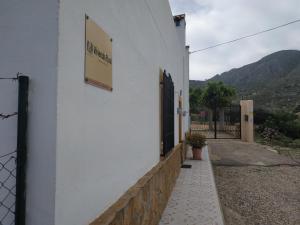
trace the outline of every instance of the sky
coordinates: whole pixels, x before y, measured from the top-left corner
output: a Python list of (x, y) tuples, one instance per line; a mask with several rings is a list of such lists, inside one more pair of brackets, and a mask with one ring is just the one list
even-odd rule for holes
[[(300, 19), (300, 0), (207, 0), (169, 0), (173, 15), (186, 13), (187, 29), (187, 43), (190, 47), (190, 51), (196, 50), (244, 36), (287, 23), (294, 20)], [(196, 53), (190, 55), (190, 80), (205, 80), (210, 78), (217, 74), (257, 61), (263, 57), (274, 52), (287, 49), (296, 49), (300, 50), (300, 22), (298, 22), (274, 31), (226, 45)]]

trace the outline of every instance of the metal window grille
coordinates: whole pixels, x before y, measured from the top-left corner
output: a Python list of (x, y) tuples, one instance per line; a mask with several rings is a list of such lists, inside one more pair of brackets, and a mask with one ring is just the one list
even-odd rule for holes
[(167, 76), (166, 71), (164, 71), (163, 78), (163, 154), (164, 156), (174, 148), (174, 85), (170, 74), (168, 75)]

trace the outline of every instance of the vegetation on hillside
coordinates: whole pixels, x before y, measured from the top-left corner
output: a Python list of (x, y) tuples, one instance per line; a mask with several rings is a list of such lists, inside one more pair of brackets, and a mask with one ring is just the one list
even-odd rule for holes
[[(292, 112), (282, 111), (271, 112), (267, 112), (262, 110), (255, 111), (254, 117), (256, 128), (256, 141), (262, 144), (265, 144), (277, 147), (280, 153), (286, 154), (287, 152), (290, 156), (292, 153), (295, 157), (300, 159), (300, 117), (296, 114)], [(294, 149), (291, 153), (291, 149)]]
[(224, 84), (233, 86), (237, 91), (237, 96), (241, 99), (253, 99), (255, 103), (255, 108), (258, 109), (271, 110), (269, 111), (283, 109), (289, 111), (293, 111), (296, 107), (300, 105), (300, 51), (294, 50), (284, 50), (269, 55), (254, 63), (222, 73), (221, 75), (217, 75), (206, 81), (190, 81), (191, 88), (201, 87), (202, 89), (208, 82), (215, 81), (222, 81)]
[(267, 56), (256, 62), (215, 76), (207, 81), (190, 81), (190, 103), (191, 113), (197, 113), (199, 107), (204, 105), (209, 108), (216, 104), (215, 96), (213, 89), (223, 89), (215, 86), (222, 85), (224, 86), (229, 85), (236, 89), (236, 95), (230, 95), (230, 102), (233, 96), (237, 97), (233, 100), (238, 102), (241, 99), (253, 99), (255, 108), (254, 111), (254, 121), (256, 129), (256, 140), (261, 143), (274, 146), (278, 146), (284, 148), (292, 149), (300, 154), (300, 51), (294, 50), (287, 50), (277, 52)]
[[(214, 91), (207, 92), (208, 89), (214, 90), (218, 84), (229, 85), (236, 89), (236, 98), (233, 100), (237, 102), (241, 99), (254, 99), (254, 119), (255, 125), (256, 141), (263, 144), (271, 145), (281, 152), (290, 154), (292, 148), (292, 154), (297, 154), (296, 158), (300, 159), (300, 51), (292, 50), (286, 50), (271, 54), (254, 63), (217, 75), (206, 81), (190, 81), (190, 103), (191, 113), (197, 113), (202, 104), (211, 109), (216, 103)], [(231, 101), (234, 95), (230, 96)]]

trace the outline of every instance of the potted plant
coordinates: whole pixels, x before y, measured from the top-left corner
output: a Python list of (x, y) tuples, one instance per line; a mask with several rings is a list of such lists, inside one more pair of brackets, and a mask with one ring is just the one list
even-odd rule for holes
[(190, 145), (192, 146), (193, 158), (195, 160), (202, 160), (201, 153), (202, 155), (202, 149), (206, 144), (206, 138), (205, 136), (198, 133), (188, 133), (186, 136), (186, 142)]

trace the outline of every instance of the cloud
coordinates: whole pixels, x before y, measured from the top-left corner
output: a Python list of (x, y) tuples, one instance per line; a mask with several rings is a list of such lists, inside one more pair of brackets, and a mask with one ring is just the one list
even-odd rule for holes
[[(170, 0), (171, 7), (174, 14), (186, 13), (187, 27), (187, 43), (190, 47), (191, 51), (204, 48), (209, 46), (227, 41), (243, 36), (286, 23), (293, 20), (300, 19), (300, 0), (294, 0), (276, 1), (272, 0), (250, 0), (252, 1), (236, 0), (227, 1), (223, 0)], [(289, 26), (245, 40), (190, 55), (190, 79), (204, 80), (221, 73), (253, 62), (273, 52), (285, 49), (300, 49), (300, 23), (296, 23)]]
[(180, 14), (185, 13), (193, 14), (201, 11), (205, 12), (205, 11), (209, 10), (209, 5), (204, 3), (205, 2), (200, 2), (196, 0), (170, 0), (170, 2), (172, 9), (173, 12), (176, 12), (176, 14)]

